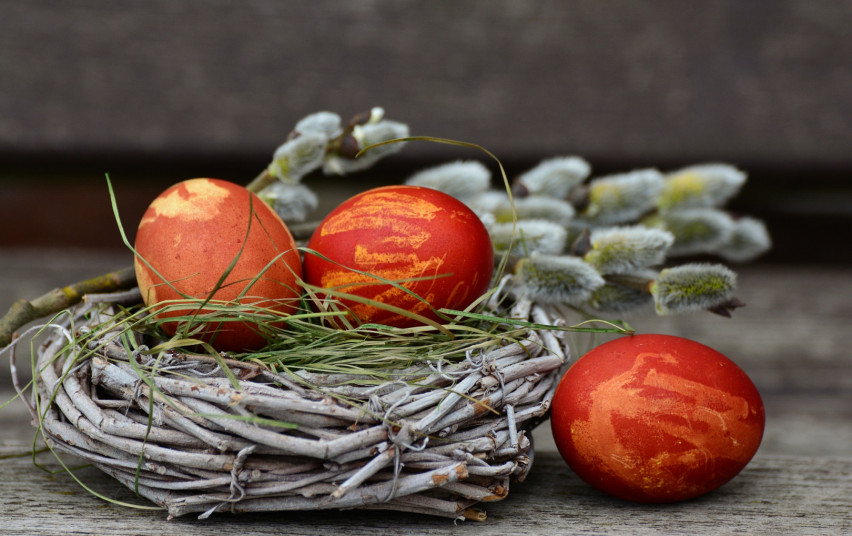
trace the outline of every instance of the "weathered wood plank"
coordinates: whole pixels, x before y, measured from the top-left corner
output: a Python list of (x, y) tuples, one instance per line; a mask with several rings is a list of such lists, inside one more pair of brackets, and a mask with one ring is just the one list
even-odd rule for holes
[(417, 133), (481, 142), (504, 158), (574, 152), (593, 158), (658, 164), (667, 159), (728, 159), (746, 166), (765, 161), (778, 165), (850, 165), (848, 142), (852, 129), (852, 37), (852, 1), (814, 2), (806, 0), (684, 3), (673, 0), (560, 1), (422, 2), (253, 1), (241, 3), (157, 0), (140, 3), (1, 0), (0, 11), (0, 152), (12, 153), (211, 154), (268, 153), (301, 115), (321, 108), (349, 114), (377, 104), (415, 127)]
[[(482, 525), (470, 521), (455, 529), (473, 535), (500, 534), (647, 534), (670, 533), (707, 534), (755, 533), (774, 534), (841, 534), (852, 530), (852, 458), (759, 456), (727, 486), (696, 500), (674, 505), (637, 505), (611, 499), (582, 483), (554, 453), (541, 454), (526, 483), (514, 485), (506, 501), (484, 505), (489, 517)], [(83, 491), (68, 475), (45, 473), (33, 467), (30, 457), (0, 458), (0, 478), (2, 482), (3, 530), (10, 534), (37, 535), (88, 533), (96, 528), (98, 534), (111, 535), (151, 534), (198, 535), (242, 534), (248, 536), (268, 535), (285, 533), (296, 535), (335, 534), (346, 535), (386, 533), (445, 534), (452, 529), (451, 521), (407, 514), (376, 512), (331, 512), (286, 514), (218, 515), (203, 521), (185, 517), (167, 522), (163, 511), (138, 511), (107, 504)], [(95, 490), (113, 499), (138, 503), (131, 493), (93, 468), (77, 471), (77, 476)], [(61, 468), (45, 454), (38, 457), (50, 471)], [(0, 455), (10, 449), (3, 446)]]

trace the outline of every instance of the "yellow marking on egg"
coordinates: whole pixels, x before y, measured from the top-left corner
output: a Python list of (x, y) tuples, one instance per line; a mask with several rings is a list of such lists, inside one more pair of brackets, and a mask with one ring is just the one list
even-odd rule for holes
[[(370, 275), (366, 275), (354, 272), (345, 268), (330, 269), (323, 273), (320, 284), (325, 288), (337, 288), (365, 282), (376, 283), (375, 276), (392, 281), (398, 281), (408, 279), (430, 277), (441, 275), (439, 271), (444, 262), (444, 257), (431, 257), (426, 260), (422, 260), (414, 254), (370, 252), (359, 246), (356, 250), (355, 259), (358, 266), (364, 266)], [(383, 264), (391, 264), (387, 267), (382, 267)], [(400, 263), (402, 266), (393, 266)]]
[(134, 259), (135, 269), (139, 288), (142, 294), (143, 302), (146, 304), (153, 304), (158, 302), (157, 291), (157, 286), (150, 271), (138, 257)]
[(405, 220), (418, 220), (423, 223), (433, 220), (442, 209), (438, 206), (419, 198), (398, 193), (377, 192), (366, 194), (345, 211), (332, 216), (324, 222), (321, 232), (322, 237), (350, 231), (376, 230), (390, 228), (395, 234), (384, 239), (397, 245), (403, 245), (416, 249), (432, 236), (419, 225)]
[(218, 216), (223, 205), (231, 193), (225, 188), (221, 187), (206, 179), (194, 179), (182, 183), (167, 195), (159, 197), (152, 202), (150, 208), (154, 214), (141, 219), (140, 228), (160, 217), (179, 218), (185, 221), (203, 222), (211, 220)]
[[(361, 246), (357, 246), (355, 256), (356, 263), (360, 266), (364, 266), (369, 275), (361, 274), (342, 268), (325, 271), (321, 279), (321, 286), (328, 288), (337, 288), (344, 292), (357, 292), (358, 287), (363, 284), (384, 284), (377, 280), (374, 276), (390, 281), (399, 282), (407, 279), (437, 277), (443, 275), (440, 270), (446, 259), (434, 256), (423, 261), (414, 253), (397, 252), (393, 253), (379, 252), (371, 252)], [(429, 305), (409, 294), (399, 287), (388, 285), (382, 291), (370, 297), (377, 302), (391, 304), (421, 315), (429, 310)], [(428, 288), (420, 288), (415, 292), (429, 303), (436, 297), (430, 292), (434, 282), (425, 279), (420, 281), (400, 283), (403, 287), (411, 289), (416, 284), (428, 284)], [(368, 304), (351, 304), (352, 311), (361, 319), (367, 321), (378, 311)]]
[(418, 249), (427, 241), (431, 238), (432, 234), (425, 231), (419, 232), (412, 232), (412, 234), (404, 236), (396, 235), (384, 237), (382, 240), (383, 243), (388, 243), (399, 248)]
[[(713, 387), (660, 371), (656, 366), (661, 363), (676, 363), (678, 359), (668, 354), (643, 353), (639, 355), (631, 369), (597, 385), (590, 395), (590, 417), (586, 420), (577, 420), (571, 424), (572, 437), (579, 450), (589, 454), (589, 462), (594, 464), (595, 453), (609, 452), (609, 459), (600, 459), (608, 472), (629, 481), (631, 470), (622, 461), (634, 455), (634, 446), (623, 443), (613, 417), (633, 420), (650, 429), (658, 429), (667, 435), (687, 443), (690, 447), (682, 451), (661, 451), (651, 461), (654, 467), (645, 465), (643, 470), (653, 474), (654, 468), (682, 464), (692, 467), (707, 463), (715, 457), (737, 460), (748, 454), (736, 445), (720, 441), (704, 446), (705, 437), (700, 427), (692, 427), (693, 422), (709, 425), (719, 419), (733, 427), (732, 436), (748, 437), (748, 425), (743, 422), (749, 412), (747, 400)], [(642, 388), (651, 388), (672, 394), (668, 396), (645, 397)], [(683, 417), (688, 422), (665, 420), (667, 416)]]
[[(422, 315), (427, 313), (430, 309), (430, 304), (435, 298), (435, 294), (430, 294), (420, 297), (425, 300), (424, 302), (396, 287), (391, 287), (370, 298), (380, 303), (391, 304), (407, 310), (412, 313)], [(363, 321), (368, 322), (372, 321), (375, 315), (382, 310), (366, 304), (354, 303), (351, 308), (353, 313)], [(411, 285), (404, 285), (407, 287)]]
[(465, 303), (470, 290), (470, 286), (464, 281), (459, 281), (454, 287), (450, 293), (446, 303), (453, 305), (460, 303)]
[(415, 253), (403, 251), (377, 252), (369, 250), (363, 246), (359, 245), (355, 248), (354, 259), (357, 266), (373, 267), (385, 264), (400, 265), (404, 267), (396, 268), (396, 272), (408, 274), (402, 277), (416, 277), (416, 274), (421, 274), (435, 264), (434, 269), (437, 270), (444, 262), (446, 255), (440, 258), (434, 256), (424, 261)]

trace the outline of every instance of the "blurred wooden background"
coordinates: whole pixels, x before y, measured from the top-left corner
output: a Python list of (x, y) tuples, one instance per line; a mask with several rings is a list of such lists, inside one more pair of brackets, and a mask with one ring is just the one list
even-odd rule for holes
[[(264, 167), (295, 121), (307, 113), (327, 108), (346, 117), (375, 105), (385, 106), (389, 117), (409, 123), (413, 133), (473, 141), (496, 153), (511, 172), (520, 172), (544, 157), (565, 154), (584, 155), (598, 174), (649, 166), (667, 169), (696, 162), (725, 161), (747, 170), (751, 179), (733, 207), (766, 219), (775, 238), (775, 249), (762, 262), (852, 263), (848, 240), (852, 203), (852, 0), (725, 0), (698, 2), (635, 0), (348, 1), (314, 0), (310, 2), (161, 0), (133, 1), (0, 0), (0, 247), (65, 246), (121, 249), (103, 176), (111, 174), (123, 219), (130, 232), (149, 201), (170, 183), (194, 176), (214, 176), (245, 183)], [(484, 158), (474, 151), (420, 142), (382, 163), (375, 171), (327, 183), (341, 194), (375, 182), (397, 182), (416, 168), (457, 158)]]

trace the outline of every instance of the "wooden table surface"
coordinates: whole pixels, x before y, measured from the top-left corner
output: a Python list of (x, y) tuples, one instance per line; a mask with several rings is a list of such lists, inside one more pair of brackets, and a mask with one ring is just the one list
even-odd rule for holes
[[(757, 265), (739, 268), (739, 297), (748, 304), (731, 320), (704, 314), (667, 318), (645, 317), (627, 318), (640, 332), (659, 332), (691, 337), (728, 355), (751, 376), (764, 398), (767, 416), (766, 434), (757, 455), (739, 476), (718, 490), (693, 501), (670, 505), (639, 505), (610, 499), (580, 481), (558, 457), (546, 424), (535, 431), (536, 459), (528, 480), (513, 487), (506, 501), (484, 505), (488, 518), (483, 524), (469, 521), (455, 525), (450, 520), (398, 513), (370, 512), (332, 512), (281, 514), (216, 515), (203, 521), (188, 517), (167, 521), (164, 511), (136, 510), (112, 505), (83, 490), (48, 453), (32, 457), (33, 431), (23, 404), (14, 400), (0, 411), (0, 534), (28, 535), (83, 534), (124, 535), (149, 534), (193, 535), (340, 534), (372, 534), (381, 533), (446, 534), (452, 532), (472, 534), (641, 534), (679, 533), (702, 534), (764, 533), (769, 534), (852, 534), (852, 341), (852, 280), (848, 266), (826, 267)], [(0, 307), (4, 310), (18, 297), (34, 298), (50, 289), (129, 264), (129, 254), (62, 250), (1, 250), (0, 255)], [(86, 486), (108, 497), (143, 504), (124, 488), (90, 467), (74, 473)], [(14, 397), (8, 371), (8, 353), (3, 353), (0, 371), (0, 405)], [(25, 352), (20, 351), (19, 366), (25, 366)]]

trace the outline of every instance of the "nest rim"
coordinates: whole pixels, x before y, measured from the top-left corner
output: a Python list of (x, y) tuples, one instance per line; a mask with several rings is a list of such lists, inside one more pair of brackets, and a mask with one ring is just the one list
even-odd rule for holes
[[(87, 347), (68, 352), (68, 329), (85, 329), (100, 318), (91, 305), (83, 304), (71, 309), (38, 351), (38, 375), (30, 404), (34, 422), (52, 450), (81, 457), (166, 511), (170, 518), (196, 512), (202, 519), (218, 511), (239, 512), (335, 509), (387, 509), (460, 519), (485, 520), (485, 513), (477, 505), (506, 498), (510, 483), (524, 480), (535, 458), (530, 431), (546, 417), (563, 366), (570, 354), (567, 343), (548, 331), (528, 330), (523, 340), (498, 346), (454, 364), (415, 371), (421, 386), (413, 389), (401, 379), (360, 386), (354, 378), (300, 371), (297, 377), (275, 372), (257, 363), (227, 360), (228, 376), (213, 357), (170, 352), (167, 363), (156, 363), (166, 375), (145, 377), (142, 371), (153, 366), (119, 343), (115, 330), (89, 342)], [(294, 429), (269, 426), (286, 411), (289, 418), (300, 416)], [(527, 318), (541, 319), (542, 311), (527, 303)], [(312, 468), (294, 473), (299, 466)]]

